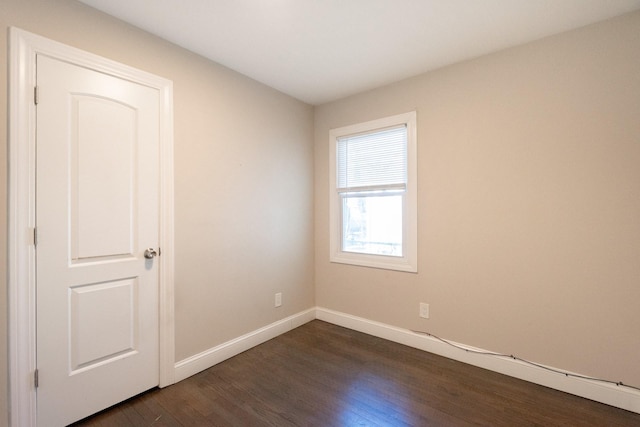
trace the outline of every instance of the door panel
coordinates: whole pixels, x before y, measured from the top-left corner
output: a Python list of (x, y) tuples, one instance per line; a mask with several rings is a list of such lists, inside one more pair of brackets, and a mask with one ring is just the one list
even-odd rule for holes
[[(71, 207), (71, 226), (72, 260), (123, 254), (133, 255), (135, 207), (134, 203), (137, 171), (136, 147), (137, 143), (136, 126), (136, 110), (131, 106), (99, 97), (73, 94), (71, 98), (71, 173), (70, 177)], [(109, 229), (109, 233), (104, 232), (106, 225)]]
[(39, 425), (66, 425), (159, 384), (158, 319), (158, 268), (156, 260), (143, 258), (145, 247), (157, 248), (159, 236), (159, 97), (157, 90), (119, 78), (44, 56), (37, 55), (37, 77), (39, 92), (37, 115), (36, 223), (38, 232), (37, 256), (37, 362), (40, 382), (37, 392), (37, 416)]
[(132, 355), (138, 347), (138, 325), (137, 318), (138, 292), (137, 279), (127, 279), (102, 283), (71, 287), (69, 291), (70, 299), (69, 303), (70, 319), (70, 374), (73, 375), (85, 370), (94, 368), (110, 362), (114, 359)]

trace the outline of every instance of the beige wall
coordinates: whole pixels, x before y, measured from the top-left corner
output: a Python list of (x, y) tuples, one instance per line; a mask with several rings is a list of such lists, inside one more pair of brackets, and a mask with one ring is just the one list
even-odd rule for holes
[[(640, 386), (640, 167), (640, 12), (459, 64), (316, 108), (315, 118), (316, 212), (316, 305), (397, 326), (424, 330), (457, 342), (515, 355), (556, 367)], [(418, 112), (419, 214), (419, 274), (386, 271), (329, 263), (328, 220), (328, 129), (413, 110)], [(418, 318), (418, 302), (430, 303), (430, 320)]]
[[(274, 90), (73, 1), (65, 0), (1, 0), (0, 5), (0, 57), (5, 65), (8, 26), (15, 26), (173, 80), (175, 107), (176, 361), (283, 318), (314, 306), (313, 274), (313, 180), (312, 107), (279, 93)], [(4, 118), (0, 122), (0, 257), (3, 272), (0, 278), (0, 414), (6, 414), (7, 403), (6, 338), (6, 169), (7, 123)], [(0, 69), (0, 117), (7, 118), (7, 70), (4, 64)], [(283, 307), (273, 308), (275, 292), (283, 292)], [(6, 417), (1, 415), (0, 426), (6, 424)]]

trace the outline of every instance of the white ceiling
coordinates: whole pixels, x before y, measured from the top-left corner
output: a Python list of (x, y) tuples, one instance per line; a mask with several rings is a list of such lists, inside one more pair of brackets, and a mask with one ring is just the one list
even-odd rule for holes
[(572, 29), (615, 16), (640, 8), (640, 0), (79, 0), (87, 4), (308, 103), (316, 105), (396, 81), (447, 65)]

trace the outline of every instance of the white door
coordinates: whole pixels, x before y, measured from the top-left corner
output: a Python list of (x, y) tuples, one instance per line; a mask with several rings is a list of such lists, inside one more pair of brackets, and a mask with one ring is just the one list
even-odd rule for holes
[(159, 95), (156, 89), (38, 54), (37, 59), (38, 102), (37, 107), (36, 201), (37, 365), (38, 369), (37, 410), (38, 424), (44, 426), (62, 426), (82, 418), (159, 384), (158, 313), (158, 260), (145, 258), (145, 248), (159, 249)]

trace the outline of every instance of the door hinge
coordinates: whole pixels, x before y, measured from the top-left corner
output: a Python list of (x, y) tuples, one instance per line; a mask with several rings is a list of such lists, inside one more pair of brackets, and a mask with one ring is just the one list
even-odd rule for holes
[(39, 101), (39, 90), (38, 86), (35, 86), (34, 89), (34, 104), (37, 105), (38, 105)]
[(39, 370), (37, 369), (35, 369), (34, 374), (34, 387), (37, 388), (39, 387)]
[(37, 227), (34, 227), (33, 230), (33, 245), (36, 246), (37, 246), (38, 240)]

